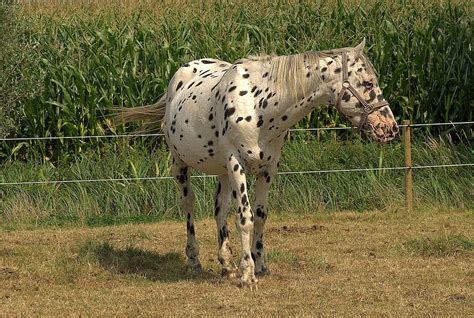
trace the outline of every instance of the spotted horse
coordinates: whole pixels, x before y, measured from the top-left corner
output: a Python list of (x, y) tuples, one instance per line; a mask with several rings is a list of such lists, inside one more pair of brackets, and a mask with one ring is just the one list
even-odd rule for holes
[[(172, 157), (172, 173), (180, 189), (182, 209), (187, 218), (187, 241), (185, 250), (189, 269), (194, 272), (201, 271), (193, 212), (195, 197), (190, 184), (190, 168), (219, 176), (214, 213), (217, 225), (218, 245), (218, 259), (222, 267), (222, 274), (231, 277), (240, 276), (240, 284), (254, 289), (257, 283), (256, 275), (269, 274), (263, 235), (268, 213), (269, 188), (276, 175), (287, 130), (321, 104), (328, 104), (333, 106), (354, 125), (377, 142), (384, 143), (393, 139), (399, 130), (388, 103), (383, 96), (373, 67), (363, 52), (365, 39), (354, 48), (345, 48), (286, 56), (264, 56), (244, 58), (231, 64), (220, 60), (208, 58), (196, 60), (185, 64), (174, 74), (164, 95), (155, 104), (139, 107), (123, 109), (117, 119), (122, 123), (143, 119), (146, 130), (163, 129)], [(237, 205), (236, 225), (241, 242), (240, 274), (232, 258), (227, 220), (233, 197)], [(247, 177), (251, 174), (256, 176), (254, 205), (250, 206), (247, 183)]]

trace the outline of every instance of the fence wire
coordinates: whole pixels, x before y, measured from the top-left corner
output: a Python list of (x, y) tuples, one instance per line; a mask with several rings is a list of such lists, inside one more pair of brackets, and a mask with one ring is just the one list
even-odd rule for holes
[[(419, 169), (447, 168), (460, 167), (473, 167), (474, 163), (462, 163), (458, 164), (431, 165), (419, 166), (379, 167), (344, 169), (320, 170), (296, 171), (290, 171), (278, 172), (278, 175), (292, 175), (317, 174), (351, 172), (385, 171), (396, 170)], [(11, 186), (59, 184), (85, 183), (106, 182), (147, 181), (166, 180), (173, 179), (173, 176), (154, 176), (156, 177), (110, 178), (84, 179), (56, 180), (32, 181), (4, 182), (0, 182), (0, 186)], [(18, 141), (41, 140), (83, 139), (102, 138), (121, 138), (144, 137), (153, 137), (164, 136), (164, 133), (147, 133), (145, 134), (129, 134), (107, 135), (68, 136), (32, 137), (4, 138), (0, 138), (0, 141)], [(399, 127), (420, 127), (450, 125), (454, 126), (461, 125), (469, 125), (474, 124), (474, 121), (464, 122), (455, 122), (437, 123), (419, 124), (399, 125)], [(340, 130), (357, 129), (357, 127), (326, 127), (322, 128), (301, 128), (289, 129), (290, 132), (309, 131)], [(216, 175), (195, 175), (190, 178), (212, 178), (217, 177)]]
[[(396, 170), (419, 169), (447, 168), (460, 167), (470, 167), (474, 166), (474, 163), (462, 163), (460, 164), (428, 165), (422, 166), (416, 166), (382, 167), (364, 168), (344, 169), (322, 170), (294, 171), (277, 172), (278, 175), (292, 175), (315, 174), (351, 172), (385, 171)], [(4, 182), (0, 183), (0, 186), (29, 185), (65, 184), (78, 183), (112, 182), (123, 181), (121, 182), (130, 181), (138, 181), (169, 180), (174, 178), (171, 176), (158, 176), (154, 177), (144, 177), (122, 178), (111, 178), (89, 179), (56, 180), (35, 181), (13, 182)], [(190, 178), (214, 178), (218, 175), (195, 175)]]
[[(118, 138), (150, 137), (160, 137), (165, 135), (162, 133), (145, 133), (141, 134), (127, 134), (105, 135), (95, 135), (73, 136), (55, 136), (33, 137), (22, 137), (0, 138), (0, 141), (22, 141), (45, 140), (57, 140), (80, 139), (87, 139)], [(420, 127), (443, 126), (447, 126), (470, 125), (474, 124), (474, 121), (467, 121), (463, 122), (456, 122), (434, 123), (402, 125), (397, 125), (401, 128), (410, 126), (411, 127)], [(309, 128), (297, 128), (289, 129), (288, 132), (313, 131), (323, 131), (344, 130), (348, 130), (357, 129), (358, 127), (347, 126), (349, 127), (331, 127)]]

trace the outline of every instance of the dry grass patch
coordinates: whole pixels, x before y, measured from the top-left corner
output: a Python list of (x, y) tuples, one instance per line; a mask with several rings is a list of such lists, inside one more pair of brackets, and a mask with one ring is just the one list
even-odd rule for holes
[[(394, 213), (340, 213), (298, 216), (279, 216), (268, 221), (266, 238), (271, 275), (261, 278), (256, 292), (238, 288), (235, 282), (220, 278), (216, 250), (215, 224), (211, 219), (200, 221), (197, 225), (204, 274), (197, 276), (186, 274), (184, 254), (185, 225), (177, 222), (162, 222), (154, 224), (117, 226), (93, 228), (21, 231), (4, 231), (0, 237), (0, 313), (7, 315), (116, 315), (123, 316), (176, 314), (225, 315), (255, 314), (262, 315), (312, 314), (327, 315), (445, 315), (467, 316), (474, 311), (473, 293), (472, 240), (474, 230), (472, 214), (466, 212)], [(439, 253), (434, 257), (419, 251), (430, 250), (425, 246), (443, 246), (439, 238), (447, 238), (446, 253)], [(232, 232), (233, 246), (237, 250), (236, 234)], [(451, 253), (462, 247), (462, 252)]]

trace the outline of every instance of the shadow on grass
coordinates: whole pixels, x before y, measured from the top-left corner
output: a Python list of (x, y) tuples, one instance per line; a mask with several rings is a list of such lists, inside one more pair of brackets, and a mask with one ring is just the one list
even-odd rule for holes
[(185, 262), (184, 257), (175, 252), (161, 254), (133, 247), (117, 248), (107, 243), (93, 243), (89, 241), (85, 244), (81, 250), (82, 254), (93, 258), (105, 269), (115, 274), (130, 276), (134, 276), (151, 281), (161, 281), (174, 282), (183, 280), (198, 279), (202, 279), (209, 275), (207, 273), (195, 275), (187, 273), (187, 268)]

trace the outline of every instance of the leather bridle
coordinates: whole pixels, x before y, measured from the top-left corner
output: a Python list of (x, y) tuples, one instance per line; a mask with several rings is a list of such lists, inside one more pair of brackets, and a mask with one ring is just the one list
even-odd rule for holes
[(343, 79), (342, 88), (340, 92), (336, 103), (336, 107), (339, 112), (343, 114), (341, 110), (341, 102), (344, 95), (348, 89), (357, 99), (363, 107), (363, 111), (361, 115), (361, 119), (358, 126), (358, 128), (360, 131), (367, 120), (369, 115), (376, 110), (389, 105), (388, 101), (383, 101), (372, 104), (368, 104), (363, 97), (350, 83), (348, 79), (348, 69), (347, 56), (346, 52), (342, 52), (342, 71)]

